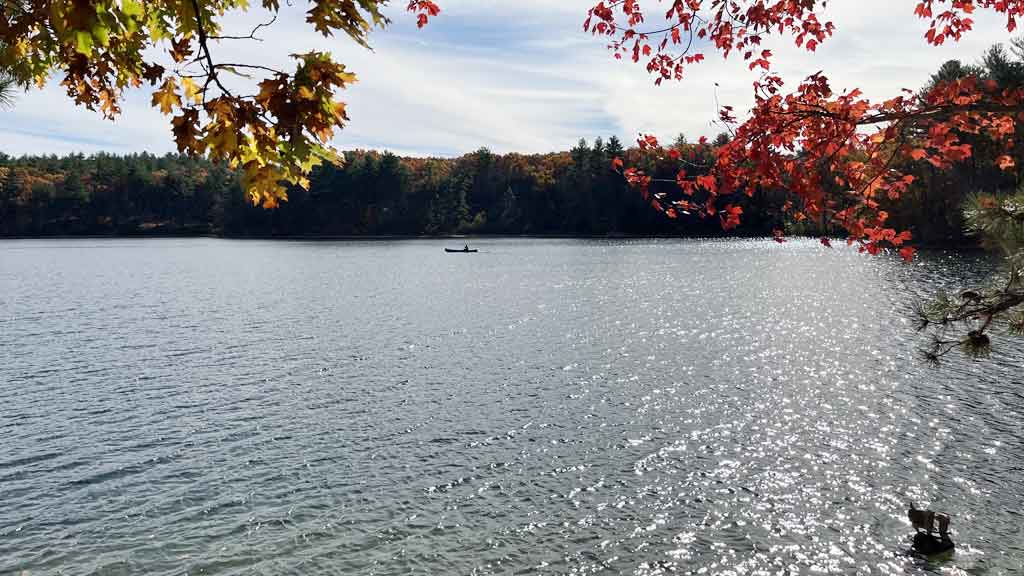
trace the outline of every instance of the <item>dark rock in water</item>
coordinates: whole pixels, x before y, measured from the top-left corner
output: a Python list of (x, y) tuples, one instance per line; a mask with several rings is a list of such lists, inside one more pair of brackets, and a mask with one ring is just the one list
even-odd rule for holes
[(913, 544), (913, 549), (919, 553), (928, 556), (939, 554), (953, 550), (955, 546), (952, 540), (945, 536), (940, 538), (930, 534), (920, 532), (914, 535)]

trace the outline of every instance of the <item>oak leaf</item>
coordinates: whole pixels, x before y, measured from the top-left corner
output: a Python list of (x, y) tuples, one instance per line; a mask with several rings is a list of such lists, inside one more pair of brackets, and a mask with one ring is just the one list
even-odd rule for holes
[(173, 77), (168, 77), (161, 88), (153, 92), (152, 97), (152, 106), (159, 106), (162, 114), (167, 115), (171, 113), (174, 108), (181, 106), (181, 99), (176, 90), (176, 83)]

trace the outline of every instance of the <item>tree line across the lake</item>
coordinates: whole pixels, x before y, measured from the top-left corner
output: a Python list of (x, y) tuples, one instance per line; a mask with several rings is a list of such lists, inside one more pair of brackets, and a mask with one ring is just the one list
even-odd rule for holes
[[(494, 154), (484, 148), (458, 158), (402, 158), (388, 152), (346, 151), (344, 167), (325, 165), (314, 170), (309, 189), (290, 188), (287, 201), (271, 211), (250, 205), (235, 172), (203, 159), (179, 155), (155, 156), (151, 154), (0, 157), (0, 235), (137, 234), (154, 233), (248, 235), (329, 235), (563, 234), (568, 235), (647, 234), (712, 234), (721, 232), (715, 221), (670, 220), (653, 210), (611, 167), (611, 159), (637, 152), (625, 150), (616, 137), (589, 143), (582, 141), (570, 151), (537, 155)], [(778, 225), (769, 211), (750, 207), (751, 217), (743, 231), (749, 234), (763, 233)], [(762, 202), (758, 196), (747, 203)]]
[[(279, 208), (268, 210), (249, 204), (236, 172), (201, 158), (168, 154), (92, 155), (0, 157), (0, 236), (179, 234), (219, 234), (229, 236), (307, 236), (495, 234), (610, 235), (676, 235), (703, 236), (724, 234), (718, 219), (682, 216), (672, 220), (654, 209), (611, 168), (611, 158), (625, 156), (659, 174), (659, 160), (644, 157), (636, 149), (624, 150), (617, 137), (589, 144), (581, 140), (571, 151), (536, 155), (494, 154), (484, 149), (456, 158), (403, 158), (387, 152), (346, 151), (344, 168), (326, 165), (314, 170), (309, 191), (294, 187)], [(964, 181), (985, 176), (964, 168), (952, 173), (929, 173), (927, 183), (894, 208), (894, 217), (905, 221), (923, 242), (963, 241), (959, 204), (971, 189)], [(814, 235), (823, 232), (816, 223), (787, 222), (782, 191), (757, 191), (750, 197), (738, 196), (745, 215), (742, 227), (729, 233), (740, 235), (766, 235), (778, 227)], [(713, 145), (689, 144), (680, 138), (675, 147), (698, 162), (711, 161)]]
[[(204, 159), (182, 155), (112, 154), (12, 157), (0, 153), (0, 236), (152, 234), (220, 234), (230, 236), (444, 235), (453, 234), (668, 235), (708, 236), (724, 234), (718, 217), (699, 218), (683, 213), (673, 220), (654, 210), (611, 165), (616, 156), (656, 177), (653, 191), (670, 190), (681, 158), (695, 175), (707, 171), (714, 159), (714, 149), (729, 141), (726, 132), (710, 142), (688, 142), (682, 134), (671, 147), (674, 157), (655, 158), (634, 147), (626, 149), (617, 137), (579, 142), (572, 150), (543, 154), (496, 154), (484, 149), (456, 158), (403, 158), (387, 152), (346, 151), (344, 167), (325, 165), (314, 169), (308, 191), (293, 186), (279, 208), (268, 210), (249, 204), (237, 172)], [(1013, 170), (999, 170), (992, 161), (1008, 151), (986, 144), (985, 135), (967, 135), (962, 138), (973, 146), (974, 154), (948, 171), (921, 161), (900, 168), (916, 176), (908, 194), (886, 206), (895, 229), (912, 229), (919, 243), (960, 243), (966, 241), (961, 205), (973, 191), (1014, 190), (1022, 174), (1019, 161)], [(775, 229), (814, 235), (836, 232), (817, 222), (794, 221), (784, 207), (788, 195), (782, 190), (757, 190), (751, 195), (737, 194), (733, 204), (743, 208), (743, 225), (729, 234), (768, 235)], [(930, 84), (976, 74), (1008, 88), (1024, 86), (1024, 52), (1016, 42), (1009, 51), (996, 44), (973, 66), (949, 60), (933, 75)], [(839, 200), (845, 191), (838, 189), (828, 192)]]

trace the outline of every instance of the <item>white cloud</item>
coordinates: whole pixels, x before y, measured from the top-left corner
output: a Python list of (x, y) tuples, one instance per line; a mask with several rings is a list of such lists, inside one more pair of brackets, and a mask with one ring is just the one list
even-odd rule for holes
[(99, 114), (74, 105), (58, 82), (52, 82), (42, 89), (36, 89), (17, 95), (14, 108), (0, 111), (0, 151), (10, 154), (64, 154), (76, 152), (88, 153), (102, 151), (125, 153), (147, 150), (157, 152), (171, 151), (174, 147), (167, 119), (148, 106), (146, 94), (137, 91), (130, 94), (123, 104), (124, 114), (115, 122), (107, 121)]
[[(667, 138), (681, 131), (692, 137), (714, 134), (716, 83), (718, 101), (744, 111), (751, 104), (751, 84), (756, 77), (738, 57), (724, 62), (708, 50), (706, 63), (691, 68), (686, 80), (657, 87), (641, 65), (612, 60), (603, 39), (590, 37), (580, 27), (591, 0), (444, 0), (442, 15), (421, 31), (415, 30), (408, 17), (393, 8), (394, 28), (372, 35), (373, 53), (342, 39), (325, 39), (309, 30), (299, 9), (290, 9), (265, 33), (265, 43), (225, 41), (216, 47), (216, 57), (290, 69), (288, 54), (313, 49), (330, 50), (361, 77), (345, 95), (352, 121), (336, 140), (337, 146), (387, 148), (400, 153), (453, 155), (485, 145), (497, 151), (539, 152), (567, 148), (579, 138), (618, 133), (630, 141), (637, 132), (652, 132)], [(823, 69), (837, 89), (861, 87), (869, 97), (883, 98), (904, 87), (917, 89), (946, 58), (974, 61), (989, 44), (1009, 38), (1000, 18), (975, 13), (976, 28), (959, 43), (936, 48), (924, 43), (925, 23), (912, 16), (912, 4), (865, 0), (858, 3), (831, 2), (827, 12), (838, 28), (834, 36), (812, 54), (798, 49), (785, 39), (773, 39), (766, 45), (776, 54), (775, 63), (791, 85), (810, 73)], [(26, 153), (108, 150), (122, 152), (144, 150), (160, 152), (173, 150), (166, 119), (150, 108), (145, 92), (134, 93), (124, 104), (124, 114), (115, 125), (74, 106), (56, 85), (23, 97), (14, 110), (0, 112), (0, 151)], [(248, 31), (263, 15), (233, 15), (228, 21), (232, 31)]]

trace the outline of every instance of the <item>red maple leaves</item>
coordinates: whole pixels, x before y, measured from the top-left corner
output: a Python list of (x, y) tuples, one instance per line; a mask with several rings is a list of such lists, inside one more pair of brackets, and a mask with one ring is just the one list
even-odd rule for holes
[(600, 2), (589, 11), (584, 26), (584, 30), (611, 38), (610, 48), (614, 50), (617, 58), (627, 55), (635, 61), (647, 58), (647, 70), (657, 75), (656, 83), (669, 79), (682, 79), (686, 65), (703, 61), (704, 54), (696, 50), (696, 46), (709, 44), (726, 56), (735, 51), (743, 52), (745, 60), (752, 60), (751, 69), (758, 67), (768, 69), (771, 52), (757, 48), (765, 36), (773, 33), (790, 34), (798, 46), (804, 46), (810, 51), (831, 34), (834, 27), (831, 22), (821, 23), (815, 9), (815, 1), (782, 0), (774, 2), (752, 1), (744, 9), (743, 2), (724, 2), (720, 0), (672, 0), (664, 15), (665, 25), (641, 31), (638, 26), (646, 22), (646, 14), (638, 0), (610, 0)]
[[(681, 79), (686, 66), (698, 62), (694, 40), (708, 40), (724, 57), (738, 51), (751, 69), (762, 69), (762, 75), (754, 82), (755, 102), (749, 116), (740, 123), (729, 106), (721, 108), (718, 120), (730, 130), (731, 141), (713, 150), (714, 160), (708, 174), (691, 175), (681, 168), (675, 181), (683, 197), (675, 201), (654, 197), (651, 204), (662, 210), (684, 207), (707, 216), (719, 212), (716, 203), (737, 194), (751, 195), (757, 190), (785, 190), (793, 196), (789, 214), (793, 219), (819, 218), (842, 226), (863, 252), (876, 253), (886, 247), (896, 248), (905, 259), (913, 256), (910, 233), (886, 226), (888, 215), (880, 206), (880, 199), (898, 200), (914, 182), (914, 176), (902, 172), (907, 163), (926, 162), (943, 171), (973, 156), (972, 145), (962, 140), (965, 135), (982, 135), (997, 145), (1012, 146), (1019, 119), (1024, 119), (1024, 89), (1001, 90), (992, 82), (981, 82), (971, 77), (940, 84), (920, 96), (907, 91), (880, 103), (867, 100), (858, 89), (836, 94), (822, 72), (804, 79), (791, 94), (782, 93), (783, 79), (771, 71), (771, 51), (758, 48), (767, 35), (789, 36), (795, 44), (812, 52), (835, 31), (832, 22), (822, 22), (817, 9), (825, 4), (817, 0), (673, 0), (662, 25), (640, 30), (646, 18), (638, 0), (601, 2), (589, 11), (584, 27), (595, 34), (608, 36), (617, 58), (629, 53), (636, 62), (643, 56), (657, 83), (665, 79)], [(913, 14), (931, 21), (925, 40), (934, 45), (959, 38), (974, 25), (969, 15), (980, 8), (1006, 14), (1008, 31), (1015, 29), (1017, 17), (1024, 13), (1024, 0), (921, 0)], [(623, 175), (648, 198), (651, 179), (639, 169), (627, 168)], [(652, 137), (641, 137), (640, 149), (676, 161), (679, 157), (660, 148)], [(726, 229), (738, 226), (741, 212), (729, 212), (730, 202), (720, 217)], [(1004, 171), (1015, 166), (1014, 159), (1004, 154), (995, 163)], [(703, 201), (693, 200), (698, 190)]]
[(930, 19), (929, 28), (925, 36), (929, 43), (937, 46), (943, 44), (948, 39), (959, 40), (964, 32), (971, 31), (974, 21), (968, 16), (978, 9), (989, 10), (1006, 15), (1006, 30), (1012, 33), (1017, 27), (1016, 19), (1024, 13), (1024, 1), (1017, 0), (940, 0), (922, 0), (915, 7), (914, 14), (923, 19)]
[(440, 12), (439, 6), (430, 0), (410, 0), (407, 6), (407, 11), (412, 12), (417, 14), (417, 26), (421, 28), (428, 24), (430, 17), (437, 16)]

